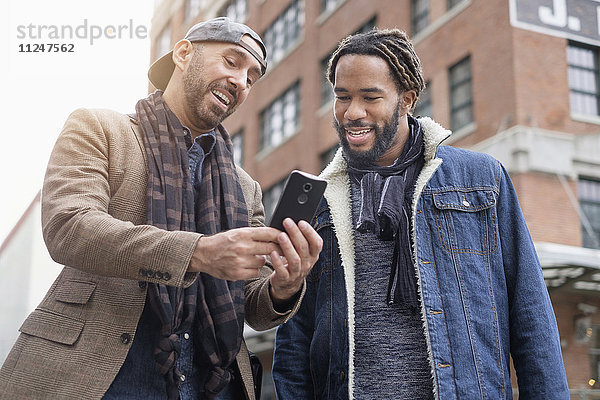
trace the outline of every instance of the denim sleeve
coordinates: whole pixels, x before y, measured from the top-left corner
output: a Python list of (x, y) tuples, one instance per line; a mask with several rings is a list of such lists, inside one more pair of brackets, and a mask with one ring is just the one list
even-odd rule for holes
[(569, 399), (569, 394), (564, 365), (562, 358), (558, 329), (550, 298), (543, 278), (541, 266), (508, 173), (501, 166), (499, 180), (499, 192), (497, 205), (498, 225), (504, 270), (506, 275), (509, 317), (511, 354), (517, 375), (519, 399)]
[[(315, 284), (307, 281), (307, 289), (297, 314), (287, 322), (278, 327), (276, 337), (272, 372), (277, 398), (281, 400), (296, 399), (314, 399), (314, 390), (310, 367), (310, 349), (314, 328)], [(317, 263), (314, 268), (319, 268)]]

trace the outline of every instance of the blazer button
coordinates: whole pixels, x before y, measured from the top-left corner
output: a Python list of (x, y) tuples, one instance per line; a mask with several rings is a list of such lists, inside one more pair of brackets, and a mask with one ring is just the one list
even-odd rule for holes
[(141, 276), (145, 276), (147, 272), (145, 269), (141, 269), (140, 268), (139, 273)]
[(158, 270), (155, 274), (155, 277), (158, 279), (163, 279), (163, 273), (159, 271)]
[(163, 275), (163, 279), (166, 281), (170, 280), (171, 276), (170, 273), (166, 272)]
[(345, 377), (345, 373), (342, 371), (341, 373), (340, 371), (339, 378), (340, 383), (342, 383), (344, 381)]
[(143, 281), (140, 281), (139, 280), (138, 285), (141, 289), (145, 289), (147, 285), (147, 282)]
[(153, 278), (154, 276), (154, 271), (150, 270), (147, 270), (146, 272), (146, 276), (150, 278)]
[(130, 342), (131, 338), (130, 334), (127, 333), (123, 333), (120, 337), (121, 342), (124, 344), (128, 344)]

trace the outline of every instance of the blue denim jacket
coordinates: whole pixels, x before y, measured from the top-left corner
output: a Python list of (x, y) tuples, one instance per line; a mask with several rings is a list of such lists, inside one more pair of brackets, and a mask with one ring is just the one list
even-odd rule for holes
[[(556, 322), (537, 256), (509, 176), (499, 162), (489, 156), (438, 144), (450, 134), (429, 118), (421, 118), (420, 122), (425, 130), (425, 165), (417, 181), (413, 206), (413, 239), (415, 267), (422, 304), (422, 312), (436, 399), (511, 399), (510, 355), (513, 359), (521, 399), (568, 399), (569, 395)], [(307, 278), (307, 290), (298, 314), (277, 330), (273, 372), (278, 399), (353, 399), (354, 365), (354, 255), (349, 182), (345, 163), (339, 152), (322, 175), (330, 183), (312, 224), (324, 240), (324, 246), (319, 259)]]

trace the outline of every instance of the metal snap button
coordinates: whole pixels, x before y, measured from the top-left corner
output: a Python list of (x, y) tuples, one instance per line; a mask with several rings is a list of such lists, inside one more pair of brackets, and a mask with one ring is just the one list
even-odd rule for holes
[(130, 334), (127, 333), (123, 333), (120, 337), (121, 342), (124, 344), (128, 344), (130, 342), (131, 338)]

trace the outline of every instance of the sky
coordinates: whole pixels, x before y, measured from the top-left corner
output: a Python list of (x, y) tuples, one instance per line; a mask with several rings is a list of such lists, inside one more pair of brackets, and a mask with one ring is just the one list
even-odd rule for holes
[(77, 108), (109, 108), (126, 113), (133, 112), (137, 100), (147, 95), (148, 83), (146, 74), (150, 59), (150, 23), (154, 9), (155, 0), (105, 0), (101, 1), (79, 0), (10, 0), (0, 3), (0, 83), (2, 90), (0, 109), (1, 126), (0, 131), (0, 244), (4, 241), (41, 188), (47, 162), (56, 139), (68, 115)]

